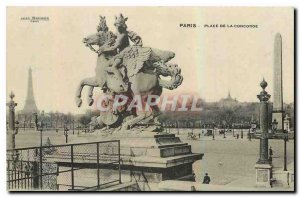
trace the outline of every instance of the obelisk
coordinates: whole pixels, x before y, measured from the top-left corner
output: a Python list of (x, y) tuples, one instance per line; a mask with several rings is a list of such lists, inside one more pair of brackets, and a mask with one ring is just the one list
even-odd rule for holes
[(273, 82), (274, 86), (273, 93), (273, 104), (272, 121), (276, 120), (278, 123), (277, 130), (282, 132), (283, 128), (283, 102), (282, 83), (282, 38), (280, 33), (277, 33), (275, 37), (274, 50), (274, 71)]

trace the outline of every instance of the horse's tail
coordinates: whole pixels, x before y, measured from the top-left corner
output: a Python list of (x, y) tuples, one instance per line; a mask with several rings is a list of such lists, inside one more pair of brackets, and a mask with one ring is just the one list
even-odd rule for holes
[(158, 75), (161, 75), (165, 77), (170, 75), (171, 79), (167, 81), (160, 78), (158, 80), (161, 87), (171, 90), (175, 89), (179, 86), (180, 86), (183, 80), (183, 76), (181, 74), (181, 70), (178, 66), (177, 64), (168, 64), (162, 63), (160, 64), (158, 63), (156, 68), (157, 70)]

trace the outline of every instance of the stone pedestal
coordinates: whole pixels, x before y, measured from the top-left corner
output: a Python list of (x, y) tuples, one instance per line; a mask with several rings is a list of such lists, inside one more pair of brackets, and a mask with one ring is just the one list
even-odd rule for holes
[[(123, 177), (127, 174), (124, 170), (129, 172), (130, 178), (131, 180), (138, 176), (140, 178), (136, 180), (142, 188), (142, 190), (157, 190), (158, 183), (165, 180), (193, 180), (193, 175), (192, 164), (196, 161), (202, 159), (203, 154), (195, 153), (191, 153), (191, 145), (182, 142), (179, 137), (176, 137), (175, 134), (161, 133), (146, 131), (137, 135), (132, 129), (129, 134), (122, 138), (120, 138), (121, 142), (121, 156), (123, 165), (122, 166), (122, 180), (126, 181), (127, 177)], [(113, 137), (118, 139), (118, 133)], [(144, 186), (146, 183), (147, 187)]]
[(265, 187), (270, 188), (271, 186), (271, 181), (272, 165), (270, 164), (257, 164), (255, 165), (256, 173), (256, 186), (259, 187)]

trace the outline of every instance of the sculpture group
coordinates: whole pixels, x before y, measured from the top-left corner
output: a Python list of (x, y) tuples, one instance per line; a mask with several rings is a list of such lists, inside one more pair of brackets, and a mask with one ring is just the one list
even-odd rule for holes
[[(156, 105), (152, 105), (150, 111), (141, 113), (136, 110), (126, 110), (128, 102), (114, 110), (113, 106), (114, 98), (118, 95), (124, 95), (133, 99), (136, 95), (140, 95), (144, 102), (147, 102), (147, 98), (151, 95), (160, 96), (163, 88), (172, 90), (181, 85), (183, 79), (180, 68), (175, 64), (169, 63), (170, 60), (175, 57), (175, 53), (170, 51), (166, 51), (143, 46), (142, 38), (136, 33), (132, 31), (128, 31), (126, 23), (127, 19), (121, 13), (115, 20), (114, 25), (116, 29), (116, 33), (111, 32), (107, 26), (105, 17), (100, 16), (100, 20), (96, 33), (84, 38), (83, 43), (97, 54), (97, 63), (95, 71), (95, 76), (83, 79), (80, 83), (76, 93), (76, 103), (79, 108), (82, 104), (81, 93), (84, 86), (89, 86), (88, 99), (88, 103), (90, 106), (94, 103), (93, 96), (93, 91), (94, 87), (100, 87), (105, 95), (109, 95), (106, 99), (102, 101), (101, 105), (110, 107), (108, 111), (101, 112), (97, 120), (98, 124), (103, 124), (109, 127), (118, 127), (127, 129), (137, 122), (142, 121), (147, 123), (154, 122), (159, 113), (159, 109)], [(169, 77), (169, 80), (163, 80), (162, 77)]]

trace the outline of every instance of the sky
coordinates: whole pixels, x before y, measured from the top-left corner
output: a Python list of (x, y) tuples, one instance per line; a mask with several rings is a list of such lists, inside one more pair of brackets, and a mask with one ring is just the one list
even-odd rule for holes
[[(91, 108), (87, 105), (87, 89), (82, 92), (83, 103), (82, 108), (77, 108), (75, 101), (75, 92), (80, 81), (84, 78), (94, 76), (97, 56), (81, 42), (83, 37), (95, 33), (99, 20), (99, 15), (106, 16), (107, 23), (111, 31), (115, 31), (113, 24), (115, 15), (122, 13), (128, 18), (127, 25), (129, 30), (135, 31), (142, 37), (144, 46), (173, 51), (176, 55), (172, 62), (178, 64), (182, 71), (183, 79), (182, 85), (174, 90), (164, 90), (162, 94), (194, 94), (208, 101), (216, 101), (227, 96), (229, 89), (232, 96), (243, 102), (248, 102), (258, 101), (256, 95), (261, 91), (259, 84), (264, 76), (269, 85), (266, 90), (273, 95), (273, 60), (274, 39), (277, 32), (282, 35), (283, 45), (283, 96), (284, 102), (289, 103), (294, 101), (294, 13), (292, 8), (219, 8), (205, 7), (199, 8), (187, 7), (183, 8), (175, 7), (48, 7), (7, 7), (7, 14), (6, 73), (7, 81), (6, 87), (7, 99), (11, 89), (16, 94), (15, 100), (18, 104), (17, 110), (23, 109), (26, 97), (28, 68), (32, 67), (34, 96), (39, 110), (79, 113)], [(259, 28), (205, 28), (204, 25), (212, 25), (214, 24), (236, 25), (234, 24), (257, 25)], [(20, 18), (32, 16), (49, 17), (49, 21), (41, 21), (36, 24)], [(196, 24), (196, 28), (180, 27), (180, 24)], [(95, 97), (102, 93), (97, 88), (94, 93)]]

